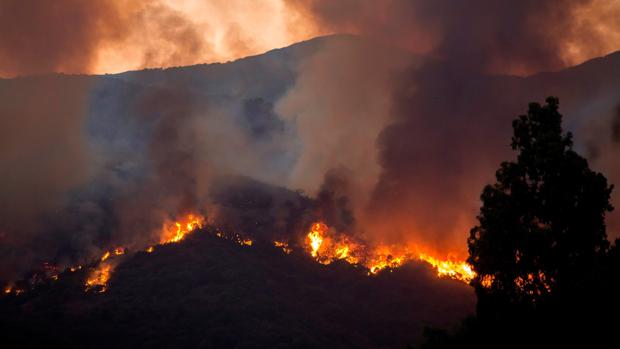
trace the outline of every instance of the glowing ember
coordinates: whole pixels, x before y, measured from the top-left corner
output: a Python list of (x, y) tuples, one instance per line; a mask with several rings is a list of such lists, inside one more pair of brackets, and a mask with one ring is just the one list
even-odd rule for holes
[(279, 241), (274, 241), (274, 246), (275, 246), (281, 249), (286, 254), (291, 254), (293, 250), (289, 246), (287, 242)]
[(154, 251), (154, 247), (153, 246), (149, 246), (145, 251), (148, 253), (152, 253)]
[(106, 260), (110, 257), (110, 253), (109, 251), (107, 252), (102, 256), (100, 260), (101, 260), (101, 262), (105, 261)]
[(125, 249), (122, 247), (118, 247), (114, 250), (114, 254), (117, 255), (123, 255), (125, 253)]
[(483, 275), (481, 278), (481, 285), (486, 288), (487, 288), (491, 287), (494, 280), (494, 276), (490, 275)]
[(244, 240), (239, 240), (239, 244), (248, 246), (252, 246), (253, 242), (253, 240), (249, 239), (242, 239)]

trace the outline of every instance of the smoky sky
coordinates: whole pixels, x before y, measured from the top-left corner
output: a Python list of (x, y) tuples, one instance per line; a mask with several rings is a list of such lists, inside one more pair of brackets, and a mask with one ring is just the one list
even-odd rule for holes
[[(155, 67), (195, 63), (209, 48), (210, 43), (203, 38), (198, 27), (189, 18), (159, 0), (132, 1), (96, 0), (89, 1), (69, 0), (50, 1), (40, 0), (9, 0), (0, 2), (0, 30), (3, 34), (0, 43), (0, 76), (8, 77), (57, 72), (77, 74), (89, 73), (99, 66), (112, 67), (125, 61), (136, 62), (138, 67)], [(110, 60), (101, 62), (101, 58)]]
[(617, 43), (620, 26), (617, 18), (620, 13), (620, 7), (615, 1), (581, 0), (570, 1), (554, 0), (526, 0), (522, 1), (500, 0), (480, 0), (466, 1), (434, 0), (343, 1), (299, 0), (291, 2), (299, 11), (314, 19), (317, 25), (330, 30), (357, 33), (399, 45), (415, 52), (430, 54), (447, 60), (461, 68), (485, 69), (496, 72), (524, 74), (543, 70), (558, 69), (620, 48)]
[(322, 34), (351, 33), (371, 37), (415, 52), (442, 58), (462, 68), (484, 69), (494, 72), (526, 74), (543, 70), (556, 70), (618, 49), (620, 38), (620, 5), (614, 0), (548, 0), (500, 1), (484, 0), (462, 1), (439, 0), (333, 1), (318, 0), (212, 1), (204, 2), (188, 0), (173, 2), (165, 0), (94, 0), (90, 1), (68, 0), (49, 1), (39, 0), (4, 0), (0, 5), (0, 76), (8, 77), (53, 72), (78, 73), (103, 72), (107, 73), (146, 67), (168, 67), (240, 58)]

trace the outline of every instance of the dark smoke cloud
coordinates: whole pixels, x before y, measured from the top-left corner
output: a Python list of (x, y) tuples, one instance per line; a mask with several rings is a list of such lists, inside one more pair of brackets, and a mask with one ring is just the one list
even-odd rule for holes
[(501, 81), (476, 74), (467, 74), (438, 63), (430, 63), (401, 76), (393, 105), (395, 118), (390, 125), (383, 129), (378, 139), (382, 172), (365, 215), (365, 226), (378, 233), (375, 237), (393, 242), (407, 241), (437, 250), (463, 252), (463, 238), (471, 226), (476, 213), (479, 192), (484, 184), (492, 180), (494, 171), (501, 160), (510, 158), (508, 145), (510, 138), (510, 119), (520, 111), (518, 101), (522, 96), (509, 96)]
[(441, 57), (460, 67), (521, 74), (551, 69), (558, 69), (620, 48), (617, 43), (620, 32), (620, 25), (617, 19), (620, 14), (620, 7), (617, 2), (605, 0), (578, 0), (574, 1), (552, 0), (499, 1), (491, 0), (458, 1), (442, 0), (334, 1), (312, 0), (297, 0), (290, 5), (313, 19), (319, 27), (329, 31), (357, 33), (373, 37), (405, 47), (415, 52), (428, 53)]
[[(89, 79), (77, 78), (66, 80), (60, 77), (49, 76), (38, 79), (25, 79), (0, 81), (0, 150), (0, 250), (14, 253), (20, 258), (23, 252), (16, 249), (10, 249), (11, 246), (29, 242), (37, 231), (46, 225), (45, 220), (50, 213), (59, 211), (71, 200), (71, 189), (88, 182), (97, 168), (97, 159), (89, 147), (87, 136), (83, 133), (84, 123), (83, 116), (87, 107), (87, 92), (91, 84)], [(0, 267), (0, 274), (16, 268), (15, 259), (5, 258)]]
[(127, 19), (119, 6), (121, 2), (102, 0), (85, 1), (75, 0), (47, 1), (43, 0), (8, 0), (0, 2), (0, 30), (2, 37), (0, 44), (0, 75), (7, 76), (55, 72), (83, 72), (88, 71), (94, 59), (96, 59), (97, 48), (108, 41), (121, 39), (126, 35), (125, 30)]
[(620, 106), (619, 104), (616, 108), (616, 112), (613, 118), (612, 117), (611, 128), (611, 137), (613, 142), (616, 143), (620, 143)]
[[(9, 76), (37, 74), (54, 72), (75, 73), (90, 73), (101, 59), (100, 54), (104, 51), (115, 51), (132, 56), (116, 58), (134, 61), (138, 59), (143, 67), (179, 65), (195, 63), (207, 48), (208, 44), (202, 37), (199, 29), (189, 18), (157, 0), (132, 1), (94, 0), (86, 1), (70, 0), (47, 1), (43, 0), (8, 0), (0, 2), (0, 31), (2, 35), (0, 42), (0, 76)], [(130, 53), (124, 53), (123, 48), (130, 48)]]

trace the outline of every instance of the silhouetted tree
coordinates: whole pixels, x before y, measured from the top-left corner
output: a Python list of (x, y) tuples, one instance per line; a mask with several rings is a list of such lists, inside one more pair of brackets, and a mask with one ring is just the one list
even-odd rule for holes
[(481, 195), (482, 205), (478, 218), (479, 225), (472, 229), (468, 241), (470, 256), (468, 260), (478, 274), (473, 282), (478, 298), (478, 317), (505, 318), (549, 308), (560, 309), (561, 305), (585, 297), (599, 278), (600, 265), (604, 261), (609, 245), (606, 235), (605, 214), (613, 209), (609, 201), (612, 188), (602, 174), (590, 170), (587, 161), (573, 150), (572, 133), (564, 134), (561, 126), (562, 116), (558, 111), (559, 101), (554, 97), (548, 97), (544, 106), (537, 103), (530, 103), (528, 113), (513, 121), (512, 149), (519, 152), (515, 162), (504, 162), (496, 173), (497, 183), (485, 187)]

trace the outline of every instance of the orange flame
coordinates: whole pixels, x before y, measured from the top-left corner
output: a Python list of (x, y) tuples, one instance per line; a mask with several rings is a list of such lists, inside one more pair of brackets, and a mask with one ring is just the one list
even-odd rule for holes
[(96, 269), (92, 272), (86, 281), (86, 291), (98, 286), (99, 287), (98, 292), (101, 293), (105, 292), (107, 289), (107, 283), (111, 275), (112, 267), (110, 264), (102, 264)]
[(473, 280), (476, 274), (470, 265), (465, 262), (452, 259), (442, 260), (432, 257), (426, 254), (420, 253), (419, 255), (419, 259), (426, 262), (434, 267), (438, 276), (443, 277), (448, 277), (462, 281), (468, 284)]
[(287, 242), (279, 241), (274, 241), (274, 246), (278, 247), (279, 248), (286, 254), (291, 254), (293, 250), (289, 246)]
[(317, 222), (312, 225), (305, 239), (306, 247), (312, 257), (321, 264), (329, 264), (336, 260), (343, 260), (351, 264), (361, 265), (368, 269), (369, 274), (376, 274), (385, 269), (390, 269), (399, 267), (407, 261), (416, 258), (431, 265), (439, 277), (448, 277), (469, 284), (476, 275), (471, 266), (465, 262), (451, 258), (441, 259), (433, 257), (426, 253), (413, 253), (402, 248), (386, 246), (380, 246), (372, 250), (360, 242), (357, 242), (343, 234), (330, 233), (329, 228), (323, 222)]
[(337, 236), (333, 236), (333, 234), (329, 234), (329, 228), (323, 223), (319, 222), (313, 224), (310, 231), (306, 237), (306, 245), (312, 257), (322, 264), (329, 264), (336, 260), (345, 260), (352, 264), (357, 264), (361, 261), (359, 254), (362, 246), (351, 239), (343, 235)]
[(195, 214), (188, 214), (185, 218), (180, 221), (177, 221), (173, 223), (167, 222), (163, 224), (162, 233), (160, 241), (161, 244), (173, 243), (181, 241), (188, 234), (195, 230), (203, 227), (205, 220), (203, 216)]

